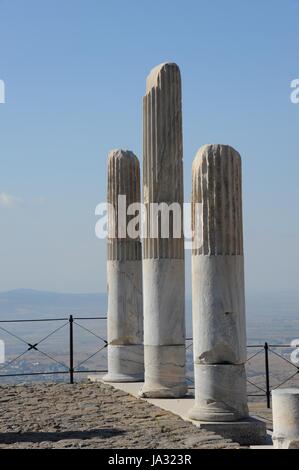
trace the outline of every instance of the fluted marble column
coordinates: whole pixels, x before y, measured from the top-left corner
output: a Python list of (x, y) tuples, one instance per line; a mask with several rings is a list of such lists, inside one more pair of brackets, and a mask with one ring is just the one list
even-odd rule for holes
[[(147, 79), (146, 94), (143, 101), (143, 137), (144, 141), (143, 160), (143, 196), (147, 216), (146, 223), (147, 232), (143, 240), (143, 277), (144, 299), (144, 342), (145, 364), (145, 382), (140, 394), (145, 397), (176, 397), (183, 396), (187, 390), (185, 379), (185, 314), (184, 310), (185, 300), (184, 268), (183, 213), (183, 160), (182, 137), (181, 82), (179, 67), (173, 63), (164, 63), (153, 69)], [(178, 236), (175, 232), (175, 222), (171, 215), (169, 237), (163, 237), (162, 233), (163, 219), (159, 217), (158, 237), (155, 237), (153, 228), (156, 220), (150, 208), (153, 203), (176, 204), (180, 211), (179, 217), (181, 226)]]
[[(118, 149), (110, 152), (108, 159), (108, 228), (107, 261), (108, 301), (108, 374), (103, 378), (107, 382), (127, 382), (143, 380), (144, 372), (143, 347), (142, 282), (141, 238), (133, 239), (128, 237), (127, 230), (127, 224), (132, 217), (127, 215), (126, 211), (129, 205), (135, 203), (140, 203), (140, 174), (139, 161), (133, 152)], [(119, 199), (119, 195), (126, 196), (126, 200), (123, 206)]]
[[(195, 406), (190, 413), (191, 419), (207, 421), (236, 421), (248, 416), (245, 367), (246, 357), (246, 338), (244, 280), (241, 174), (241, 158), (238, 152), (226, 145), (204, 145), (198, 152), (193, 162), (192, 177), (192, 226), (194, 233), (192, 256), (192, 285), (194, 360), (195, 372)], [(196, 203), (201, 205), (200, 217), (196, 215)]]

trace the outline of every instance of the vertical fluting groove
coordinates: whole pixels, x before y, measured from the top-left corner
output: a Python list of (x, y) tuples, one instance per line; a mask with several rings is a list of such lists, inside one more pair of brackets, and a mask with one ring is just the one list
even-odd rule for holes
[[(203, 253), (207, 254), (209, 253), (208, 238), (208, 229), (207, 225), (208, 223), (207, 214), (208, 200), (207, 198), (203, 198), (202, 203), (202, 224), (203, 238), (202, 242), (203, 246)], [(201, 177), (202, 193), (204, 196), (207, 192), (207, 186), (206, 182), (207, 174), (207, 159), (205, 154), (203, 157), (202, 166)]]
[[(201, 254), (203, 249), (202, 245), (203, 235), (203, 226), (202, 220), (203, 215), (201, 210), (200, 212), (200, 208), (202, 208), (202, 187), (201, 189), (202, 181), (202, 168), (196, 166), (196, 160), (194, 160), (192, 167), (192, 191), (191, 214), (191, 223), (193, 239), (196, 246), (197, 252)], [(200, 217), (200, 220), (197, 219)]]
[(240, 227), (239, 231), (237, 233), (238, 245), (240, 253), (241, 252), (243, 252), (243, 231), (242, 210), (242, 191), (241, 189), (242, 183), (241, 166), (237, 166), (237, 186), (238, 190), (237, 211), (237, 216), (239, 221)]
[(237, 188), (238, 184), (237, 185), (238, 170), (237, 172), (238, 159), (233, 159), (234, 174), (233, 177), (233, 193), (234, 197), (233, 204), (233, 211), (232, 209), (233, 217), (233, 235), (234, 243), (233, 248), (237, 251), (239, 250), (238, 235), (238, 233), (240, 230), (238, 226), (239, 220), (237, 219), (238, 213), (238, 206), (239, 196)]
[[(149, 193), (150, 189), (149, 174), (150, 174), (149, 167), (150, 162), (148, 158), (148, 141), (149, 137), (148, 128), (148, 98), (146, 95), (143, 100), (144, 102), (144, 151), (143, 155), (147, 156), (144, 161), (146, 162), (143, 166), (145, 174), (143, 187), (144, 191), (144, 202), (146, 206), (146, 209), (148, 209)], [(146, 210), (146, 229), (148, 232), (149, 226), (149, 212), (150, 211)], [(148, 243), (144, 246), (147, 253), (148, 253)]]
[[(146, 155), (147, 151), (147, 134), (146, 130), (147, 126), (147, 112), (146, 108), (147, 106), (146, 101), (146, 97), (144, 97), (143, 100), (143, 155)], [(143, 164), (143, 181), (144, 197), (144, 201), (142, 202), (146, 203), (146, 198), (147, 200), (146, 194), (148, 191), (148, 175), (147, 166)], [(145, 228), (145, 231), (148, 223), (147, 217), (146, 217), (144, 230)], [(143, 214), (146, 216), (147, 213)]]
[(209, 226), (208, 234), (209, 254), (215, 254), (215, 233), (214, 220), (215, 216), (214, 203), (214, 167), (213, 154), (214, 153), (210, 152), (207, 157), (207, 188), (209, 201), (208, 208), (208, 228)]
[(240, 253), (244, 254), (243, 237), (243, 223), (242, 198), (242, 169), (241, 160), (239, 156), (240, 163), (238, 168), (239, 176), (238, 180), (239, 184), (240, 191), (239, 196), (239, 231), (240, 249)]
[[(133, 152), (121, 150), (114, 150), (109, 153), (108, 162), (108, 178), (107, 201), (109, 203), (108, 212), (108, 229), (107, 252), (108, 260), (141, 260), (141, 246), (140, 239), (130, 239), (127, 233), (127, 225), (132, 216), (128, 216), (120, 212), (118, 197), (122, 195), (126, 197), (126, 205), (125, 210), (127, 211), (129, 205), (133, 203), (140, 203), (140, 175), (139, 162)], [(119, 220), (123, 217), (125, 223), (123, 229), (123, 233), (119, 233)]]
[(228, 202), (229, 220), (227, 232), (227, 236), (228, 254), (231, 255), (233, 254), (233, 245), (234, 241), (232, 236), (233, 230), (233, 175), (233, 164), (231, 154), (231, 150), (229, 147), (228, 154), (228, 182), (229, 200)]
[(226, 218), (227, 216), (226, 223), (226, 253), (227, 255), (231, 255), (231, 221), (231, 202), (232, 198), (231, 177), (231, 167), (230, 152), (228, 151), (227, 153), (223, 152), (227, 159), (226, 174), (227, 197), (227, 201), (226, 205), (227, 211)]
[(218, 253), (221, 254), (226, 254), (226, 237), (225, 239), (226, 234), (225, 230), (226, 224), (226, 218), (225, 214), (226, 206), (226, 188), (224, 183), (225, 179), (225, 168), (223, 159), (220, 159), (221, 172), (220, 189), (221, 199), (222, 203), (221, 224), (221, 231), (222, 247), (222, 251)]
[[(198, 237), (202, 232), (202, 247), (194, 244), (192, 252), (195, 255), (243, 255), (243, 236), (242, 203), (241, 159), (239, 154), (232, 147), (221, 145), (206, 145), (199, 150), (195, 158), (192, 168), (192, 227), (194, 240), (198, 241)], [(196, 219), (195, 207), (197, 203), (202, 204), (202, 215), (201, 220)]]
[(222, 253), (223, 245), (221, 233), (222, 227), (221, 223), (222, 223), (221, 217), (222, 213), (222, 209), (221, 186), (221, 159), (219, 159), (213, 154), (214, 159), (215, 171), (215, 213), (216, 211), (215, 220), (215, 234), (216, 238), (215, 245), (216, 243), (215, 250), (216, 255)]
[[(144, 101), (144, 143), (144, 169), (144, 201), (146, 209), (148, 232), (145, 237), (143, 245), (143, 258), (173, 258), (180, 259), (184, 258), (183, 223), (183, 176), (182, 153), (182, 134), (180, 76), (178, 67), (174, 64), (164, 64), (150, 83)], [(150, 203), (164, 203), (168, 205), (174, 202), (180, 203), (181, 209), (181, 238), (174, 238), (174, 226), (172, 215), (170, 217), (169, 238), (162, 237), (161, 230), (161, 213), (158, 214), (158, 237), (151, 237), (151, 232)]]
[[(150, 173), (152, 177), (152, 191), (156, 190), (155, 189), (155, 185), (156, 177), (155, 173), (157, 165), (157, 157), (156, 153), (157, 149), (156, 142), (156, 114), (155, 109), (156, 105), (156, 101), (155, 97), (156, 93), (156, 89), (153, 89), (151, 94), (149, 97), (151, 106), (150, 107), (151, 111), (150, 115), (151, 119), (151, 127), (149, 131), (151, 136), (150, 143), (151, 141), (151, 147), (150, 151), (151, 159), (151, 166)], [(157, 257), (158, 246), (157, 245), (157, 240), (154, 240), (153, 248), (154, 250), (154, 257)]]

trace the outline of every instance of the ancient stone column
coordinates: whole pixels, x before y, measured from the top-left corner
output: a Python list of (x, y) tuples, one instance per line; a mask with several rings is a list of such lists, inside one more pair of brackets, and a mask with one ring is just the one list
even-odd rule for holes
[[(140, 394), (145, 397), (182, 397), (187, 391), (185, 380), (185, 318), (184, 251), (183, 228), (183, 159), (182, 136), (181, 83), (179, 67), (173, 63), (165, 63), (153, 69), (147, 79), (146, 94), (143, 101), (143, 138), (144, 142), (143, 153), (143, 195), (146, 214), (143, 244), (144, 331), (145, 373), (145, 382)], [(155, 213), (157, 206), (164, 211), (164, 215)], [(165, 230), (170, 219), (169, 234)]]
[(192, 286), (195, 383), (195, 405), (189, 415), (193, 420), (213, 421), (236, 421), (248, 416), (245, 367), (246, 357), (246, 339), (244, 281), (241, 174), (241, 159), (239, 153), (227, 145), (204, 145), (198, 152), (193, 162), (192, 177), (192, 226), (194, 233), (192, 256)]
[(284, 449), (299, 449), (299, 388), (289, 388), (287, 389), (277, 389), (272, 391), (273, 417), (273, 443), (275, 448)]
[(103, 378), (107, 382), (121, 382), (142, 381), (144, 376), (143, 343), (142, 282), (141, 238), (130, 238), (127, 232), (127, 226), (133, 216), (127, 215), (127, 208), (132, 204), (140, 203), (140, 171), (138, 158), (131, 151), (119, 150), (114, 150), (109, 153), (108, 162), (108, 228), (107, 261), (108, 301), (108, 374)]

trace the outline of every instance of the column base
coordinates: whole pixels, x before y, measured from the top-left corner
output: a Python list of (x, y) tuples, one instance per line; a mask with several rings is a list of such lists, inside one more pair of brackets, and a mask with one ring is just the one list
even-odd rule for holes
[(145, 379), (143, 375), (136, 375), (116, 374), (107, 374), (102, 377), (102, 381), (109, 383), (117, 383), (136, 382), (141, 382)]
[[(226, 411), (214, 408), (213, 410), (206, 410), (201, 406), (195, 406), (188, 412), (188, 417), (193, 420), (199, 421), (214, 422), (233, 422), (242, 419), (242, 416), (234, 411)], [(224, 405), (218, 403), (219, 408)]]
[(144, 360), (143, 345), (108, 345), (108, 373), (103, 377), (103, 381), (108, 382), (142, 382), (144, 379)]
[(149, 398), (177, 398), (185, 396), (188, 390), (185, 377), (185, 345), (161, 345), (151, 346), (147, 345), (144, 347), (145, 357), (145, 382), (143, 387), (139, 394), (140, 397)]
[(166, 387), (160, 384), (151, 384), (147, 385), (144, 385), (140, 391), (138, 395), (142, 398), (177, 398), (184, 397), (187, 393), (188, 389), (186, 385), (181, 385), (169, 387)]
[(248, 412), (246, 386), (245, 365), (219, 364), (215, 365), (195, 364), (194, 372), (195, 376), (195, 406), (190, 410), (189, 415), (190, 419), (199, 421), (218, 422), (231, 422), (240, 420), (248, 417)]
[(194, 422), (195, 425), (201, 429), (208, 431), (214, 432), (219, 435), (225, 438), (232, 439), (232, 441), (237, 442), (241, 445), (247, 446), (252, 445), (260, 445), (267, 444), (268, 441), (266, 429), (266, 423), (257, 419), (254, 417), (249, 417), (240, 421), (230, 422)]
[(294, 439), (291, 438), (281, 437), (273, 435), (272, 438), (274, 449), (299, 449), (299, 439), (294, 438)]

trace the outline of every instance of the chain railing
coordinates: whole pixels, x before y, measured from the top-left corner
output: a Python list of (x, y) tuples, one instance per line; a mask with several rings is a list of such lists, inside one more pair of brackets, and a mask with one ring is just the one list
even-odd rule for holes
[[(8, 361), (0, 365), (0, 379), (6, 377), (41, 376), (61, 374), (62, 375), (68, 375), (70, 384), (73, 384), (75, 374), (87, 373), (106, 373), (107, 369), (86, 369), (85, 364), (97, 355), (106, 349), (108, 344), (105, 338), (91, 329), (81, 323), (85, 321), (106, 321), (108, 317), (78, 317), (71, 315), (69, 317), (63, 318), (56, 318), (13, 320), (0, 320), (0, 331), (13, 338), (22, 344), (26, 345), (26, 349)], [(263, 354), (262, 363), (258, 364), (259, 368), (258, 372), (251, 373), (247, 370), (247, 381), (249, 385), (258, 391), (258, 393), (248, 393), (248, 397), (266, 397), (267, 407), (271, 408), (271, 391), (280, 387), (296, 377), (299, 373), (299, 366), (293, 363), (287, 356), (289, 356), (289, 350), (294, 348), (287, 344), (270, 344), (266, 342), (263, 344), (251, 344), (247, 346), (248, 351), (255, 350), (253, 353), (248, 354), (247, 363), (247, 367), (255, 360)], [(33, 372), (1, 373), (1, 370), (8, 369), (15, 364), (29, 352), (34, 352), (39, 353), (49, 361), (60, 367), (60, 370), (45, 370)], [(61, 322), (61, 325), (40, 338), (39, 341), (30, 341), (13, 332), (8, 329), (7, 325), (23, 323), (29, 324), (40, 322)], [(74, 338), (74, 329), (80, 329), (100, 341), (100, 347), (76, 364), (74, 362), (76, 355), (76, 346)], [(62, 361), (47, 352), (39, 346), (59, 332), (68, 328), (68, 345), (67, 361)], [(273, 371), (273, 364), (271, 369), (271, 357), (279, 358), (293, 368), (293, 372), (282, 380), (280, 379), (272, 384), (274, 375), (280, 375), (277, 371)], [(194, 388), (193, 385), (193, 374), (192, 337), (186, 338), (187, 372), (187, 379), (190, 389)], [(260, 378), (259, 383), (253, 381), (252, 374)], [(279, 349), (283, 351), (278, 352)]]

